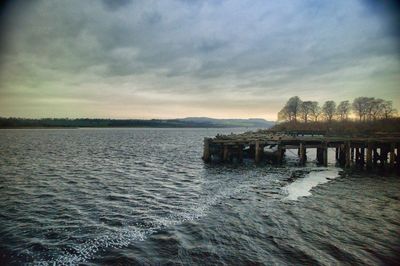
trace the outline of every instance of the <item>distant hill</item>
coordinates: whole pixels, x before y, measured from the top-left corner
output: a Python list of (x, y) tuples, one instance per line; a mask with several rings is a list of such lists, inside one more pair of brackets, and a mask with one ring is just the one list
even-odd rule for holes
[(204, 117), (187, 117), (180, 120), (183, 121), (198, 123), (206, 123), (212, 125), (216, 125), (224, 127), (252, 127), (269, 128), (275, 125), (275, 122), (259, 118), (241, 119), (219, 119)]
[(191, 117), (179, 119), (153, 119), (149, 120), (133, 119), (101, 119), (81, 118), (77, 119), (59, 118), (28, 119), (22, 118), (0, 118), (0, 128), (43, 128), (66, 127), (72, 128), (75, 127), (146, 127), (169, 128), (195, 128), (206, 127), (219, 128), (242, 127), (265, 128), (270, 128), (276, 123), (262, 119), (218, 119), (203, 117)]

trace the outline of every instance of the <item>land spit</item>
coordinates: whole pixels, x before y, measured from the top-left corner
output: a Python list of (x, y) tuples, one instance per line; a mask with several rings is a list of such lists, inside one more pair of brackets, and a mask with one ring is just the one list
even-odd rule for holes
[(222, 135), (218, 135), (213, 138), (204, 138), (203, 160), (208, 163), (215, 162), (231, 163), (233, 162), (242, 163), (244, 158), (254, 160), (255, 163), (267, 162), (277, 164), (282, 164), (284, 160), (286, 149), (297, 149), (298, 156), (300, 165), (304, 165), (307, 159), (307, 149), (316, 149), (316, 159), (318, 164), (327, 166), (328, 160), (328, 148), (335, 148), (335, 158), (338, 164), (347, 168), (356, 165), (356, 166), (369, 169), (375, 167), (400, 168), (400, 133), (394, 133), (390, 134), (384, 133), (376, 133), (368, 135), (330, 135), (322, 131), (294, 131), (276, 132), (268, 130), (260, 130), (256, 132), (248, 132), (240, 134)]

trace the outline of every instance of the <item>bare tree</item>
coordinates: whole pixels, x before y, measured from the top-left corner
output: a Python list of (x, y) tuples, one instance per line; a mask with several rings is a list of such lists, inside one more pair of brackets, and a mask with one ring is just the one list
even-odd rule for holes
[(338, 106), (337, 107), (337, 115), (339, 116), (340, 120), (347, 120), (351, 109), (351, 106), (348, 100), (340, 102)]
[(278, 121), (290, 121), (292, 120), (292, 116), (287, 107), (285, 105), (278, 113)]
[(298, 115), (300, 111), (301, 105), (301, 100), (298, 96), (294, 96), (289, 99), (286, 105), (292, 115), (292, 119), (295, 121), (297, 121)]
[(381, 117), (383, 117), (383, 106), (384, 100), (380, 99), (370, 98), (370, 100), (368, 103), (368, 119), (371, 120), (376, 120)]
[(371, 99), (372, 98), (364, 97), (359, 97), (355, 99), (354, 98), (352, 105), (353, 109), (355, 113), (359, 118), (359, 121), (365, 120), (368, 113), (369, 103)]
[(392, 117), (397, 114), (397, 111), (394, 107), (393, 109), (392, 103), (393, 105), (392, 101), (384, 101), (382, 105), (383, 114), (383, 118), (387, 119)]
[(278, 121), (296, 121), (299, 119), (307, 123), (312, 120), (317, 122), (320, 116), (322, 115), (326, 121), (331, 121), (335, 116), (342, 121), (347, 120), (352, 109), (355, 115), (357, 115), (360, 121), (383, 119), (387, 119), (397, 115), (397, 110), (393, 106), (392, 101), (387, 101), (379, 98), (369, 97), (358, 97), (351, 103), (347, 100), (341, 101), (337, 107), (335, 101), (326, 101), (322, 107), (322, 109), (317, 101), (306, 101), (302, 102), (298, 96), (294, 96), (289, 99), (278, 114)]
[(320, 116), (322, 112), (321, 107), (320, 107), (318, 102), (314, 101), (312, 102), (311, 111), (311, 115), (313, 118), (315, 122), (317, 122), (319, 117)]
[(300, 113), (302, 120), (306, 123), (308, 122), (309, 118), (312, 114), (313, 108), (313, 102), (311, 101), (305, 101), (301, 103)]
[(300, 112), (301, 108), (301, 103), (302, 103), (299, 97), (298, 96), (294, 96), (289, 99), (286, 104), (281, 110), (278, 114), (278, 120), (296, 121), (294, 122), (296, 122)]
[(334, 115), (335, 115), (336, 111), (336, 103), (333, 101), (326, 101), (323, 106), (322, 109), (323, 114), (327, 121), (331, 122)]

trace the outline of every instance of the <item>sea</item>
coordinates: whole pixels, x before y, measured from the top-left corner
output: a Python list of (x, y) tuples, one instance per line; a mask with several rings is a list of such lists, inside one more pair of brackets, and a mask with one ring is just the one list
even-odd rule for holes
[(286, 163), (280, 166), (264, 164), (257, 165), (247, 160), (242, 164), (206, 164), (201, 160), (204, 137), (241, 132), (251, 129), (165, 129), (143, 128), (84, 128), (80, 129), (14, 129), (0, 130), (0, 265), (400, 265), (400, 176), (388, 173), (369, 173), (357, 170), (345, 171), (335, 165), (333, 150), (329, 152), (329, 167), (318, 167), (315, 162), (315, 155), (311, 150), (307, 152), (308, 161), (305, 167), (298, 167), (296, 152), (288, 149)]

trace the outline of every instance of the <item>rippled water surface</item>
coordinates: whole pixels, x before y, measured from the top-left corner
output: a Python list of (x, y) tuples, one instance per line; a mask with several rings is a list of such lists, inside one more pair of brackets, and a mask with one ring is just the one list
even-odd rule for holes
[(318, 168), (311, 162), (301, 169), (290, 163), (284, 167), (256, 166), (249, 162), (242, 166), (206, 165), (201, 161), (203, 137), (240, 130), (224, 129), (39, 129), (35, 130), (0, 130), (0, 264), (85, 264), (92, 265), (115, 264), (188, 264), (241, 265), (251, 264), (282, 265), (304, 264), (321, 265), (344, 264), (348, 265), (375, 264), (391, 265), (399, 263), (400, 245), (400, 177), (357, 173), (344, 173), (332, 164), (326, 168)]

